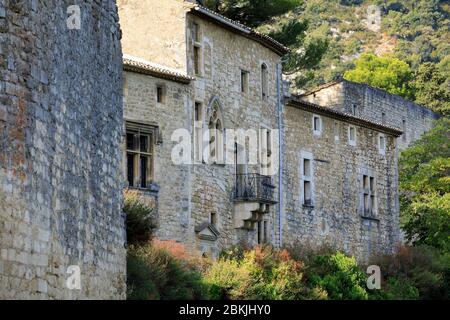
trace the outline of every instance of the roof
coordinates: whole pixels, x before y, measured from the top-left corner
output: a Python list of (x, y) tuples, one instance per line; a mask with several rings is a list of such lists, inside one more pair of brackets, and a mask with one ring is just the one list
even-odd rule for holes
[(123, 69), (126, 71), (130, 71), (149, 75), (186, 84), (190, 83), (190, 81), (195, 80), (195, 78), (182, 73), (180, 71), (136, 57), (124, 53), (123, 60)]
[(191, 13), (202, 17), (213, 22), (222, 26), (232, 31), (242, 35), (255, 41), (261, 44), (267, 48), (282, 56), (288, 53), (289, 49), (285, 46), (272, 38), (256, 31), (236, 21), (230, 19), (207, 8), (201, 5), (197, 4), (191, 8)]
[(297, 108), (315, 113), (320, 114), (327, 116), (360, 126), (364, 127), (392, 135), (397, 137), (402, 135), (402, 131), (394, 127), (388, 126), (382, 123), (374, 122), (362, 117), (358, 117), (350, 114), (339, 111), (326, 107), (321, 106), (302, 100), (300, 95), (292, 95), (290, 99), (287, 101), (287, 105)]
[(437, 118), (440, 116), (432, 110), (422, 105), (420, 105), (412, 101), (406, 99), (398, 95), (389, 92), (383, 89), (377, 88), (365, 83), (360, 83), (342, 79), (339, 80), (330, 82), (321, 85), (317, 87), (312, 90), (299, 95), (299, 97), (305, 97), (315, 93), (319, 91), (341, 83), (344, 83), (357, 86), (364, 87), (377, 91), (378, 91), (406, 102), (424, 110), (427, 112), (432, 113), (435, 118)]

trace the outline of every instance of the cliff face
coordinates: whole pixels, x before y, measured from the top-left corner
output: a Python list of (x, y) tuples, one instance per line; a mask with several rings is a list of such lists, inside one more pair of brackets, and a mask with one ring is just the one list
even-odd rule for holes
[(125, 240), (121, 193), (122, 186), (120, 145), (122, 134), (122, 57), (117, 9), (114, 1), (85, 1), (77, 8), (71, 1), (41, 0), (24, 1), (0, 0), (0, 254), (0, 298), (38, 299), (53, 298), (58, 299), (125, 298)]

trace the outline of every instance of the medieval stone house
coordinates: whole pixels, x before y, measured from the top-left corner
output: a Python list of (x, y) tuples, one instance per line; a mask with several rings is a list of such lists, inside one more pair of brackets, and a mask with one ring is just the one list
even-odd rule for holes
[[(124, 170), (127, 187), (140, 190), (142, 196), (154, 203), (159, 223), (157, 236), (163, 239), (179, 241), (214, 257), (222, 248), (242, 242), (248, 244), (269, 243), (277, 246), (295, 244), (314, 245), (328, 243), (364, 259), (376, 251), (392, 251), (400, 240), (397, 186), (399, 138), (402, 134), (402, 119), (406, 117), (409, 125), (417, 130), (416, 122), (421, 121), (421, 132), (427, 130), (435, 116), (424, 108), (367, 86), (343, 82), (323, 87), (302, 96), (289, 96), (281, 78), (281, 58), (288, 50), (273, 40), (190, 1), (172, 0), (162, 2), (146, 1), (119, 1), (119, 13), (123, 30), (124, 70), (125, 159)], [(258, 133), (258, 164), (249, 164), (246, 144), (232, 143), (235, 148), (230, 152), (226, 148), (227, 129), (255, 129)], [(192, 164), (178, 164), (173, 161), (174, 148), (181, 138), (173, 133), (182, 128), (190, 134)], [(143, 154), (137, 145), (143, 133), (151, 143)], [(270, 175), (262, 160), (271, 157), (273, 161)], [(202, 151), (208, 145), (207, 158), (214, 154), (214, 161), (208, 161)]]

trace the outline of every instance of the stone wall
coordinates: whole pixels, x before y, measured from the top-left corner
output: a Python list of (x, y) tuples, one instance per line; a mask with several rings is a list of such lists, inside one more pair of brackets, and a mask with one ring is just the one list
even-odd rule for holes
[[(160, 227), (157, 234), (161, 238), (181, 241), (214, 256), (222, 249), (239, 242), (256, 244), (256, 230), (243, 230), (235, 228), (235, 221), (233, 192), (235, 185), (235, 165), (230, 165), (201, 163), (188, 166), (176, 166), (171, 163), (170, 154), (175, 143), (169, 141), (174, 129), (182, 128), (187, 129), (193, 136), (195, 103), (200, 103), (203, 110), (203, 125), (206, 130), (214, 106), (218, 104), (222, 129), (255, 129), (264, 128), (277, 129), (277, 93), (276, 76), (277, 64), (280, 58), (276, 53), (256, 42), (200, 17), (184, 12), (184, 20), (178, 14), (185, 9), (186, 2), (170, 0), (162, 4), (158, 2), (162, 12), (170, 7), (178, 18), (174, 19), (170, 14), (161, 15), (155, 24), (153, 18), (156, 12), (146, 12), (146, 16), (138, 18), (138, 23), (143, 25), (129, 35), (136, 22), (128, 12), (135, 6), (126, 1), (122, 1), (120, 6), (121, 25), (123, 26), (126, 52), (148, 60), (161, 63), (169, 67), (178, 67), (189, 75), (194, 75), (193, 30), (194, 21), (199, 26), (201, 53), (200, 73), (188, 86), (147, 76), (126, 73), (125, 106), (125, 117), (153, 121), (162, 129), (163, 143), (156, 147), (155, 182), (160, 188), (158, 194), (149, 195), (157, 198)], [(151, 28), (158, 29), (159, 34), (177, 45), (177, 54), (185, 53), (184, 62), (181, 55), (174, 57), (158, 34), (149, 51), (144, 51), (143, 38)], [(217, 240), (209, 243), (205, 239), (203, 227), (209, 223), (211, 212), (217, 215), (216, 231), (220, 234)], [(276, 211), (273, 205), (266, 218), (270, 222), (269, 241), (277, 243)], [(155, 87), (158, 82), (167, 85), (169, 101), (164, 105), (155, 103), (156, 96)], [(268, 97), (262, 99), (261, 78), (261, 66), (265, 62), (268, 73)], [(247, 71), (249, 78), (247, 92), (241, 93), (241, 70)], [(247, 168), (248, 173), (256, 173), (260, 171), (259, 164)], [(178, 40), (181, 33), (185, 35), (184, 48)], [(134, 37), (140, 41), (128, 42), (128, 37)], [(274, 176), (273, 183), (277, 184), (278, 177)], [(172, 6), (177, 3), (176, 9)], [(171, 27), (165, 28), (168, 23)]]
[[(114, 1), (83, 1), (81, 6), (81, 30), (69, 30), (66, 23), (68, 16), (67, 9), (74, 1), (37, 0), (29, 1), (0, 0), (0, 299), (120, 299), (125, 297), (125, 274), (126, 262), (124, 220), (122, 209), (121, 155), (120, 150), (122, 119), (122, 99), (121, 94), (122, 60), (117, 10)], [(66, 286), (68, 268), (72, 265), (79, 266), (81, 273), (81, 290), (71, 290)]]
[(121, 26), (123, 32), (122, 45), (124, 53), (180, 70), (186, 72), (186, 12), (191, 3), (184, 3), (184, 0), (117, 0)]
[(328, 106), (344, 112), (353, 113), (353, 107), (356, 106), (356, 115), (366, 118), (374, 122), (383, 123), (398, 128), (404, 132), (401, 138), (397, 139), (400, 150), (404, 149), (412, 142), (416, 140), (425, 132), (429, 131), (433, 126), (433, 121), (438, 118), (438, 115), (426, 108), (380, 89), (374, 88), (364, 84), (354, 83), (345, 80), (325, 87), (303, 97), (304, 100), (324, 106)]
[[(141, 190), (144, 197), (154, 198), (155, 208), (159, 227), (155, 235), (162, 240), (171, 240), (178, 241), (188, 244), (192, 242), (193, 228), (189, 229), (189, 224), (191, 212), (190, 197), (191, 166), (185, 165), (177, 165), (172, 162), (172, 152), (175, 142), (171, 141), (172, 135), (177, 129), (190, 129), (191, 107), (191, 85), (184, 84), (162, 79), (147, 75), (126, 71), (124, 75), (124, 120), (133, 120), (137, 122), (152, 123), (159, 128), (160, 142), (154, 143), (154, 170), (153, 191), (147, 190)], [(157, 103), (156, 98), (156, 86), (163, 86), (165, 93), (164, 103)]]
[[(348, 128), (350, 124), (342, 120), (334, 119), (330, 116), (320, 115), (323, 130), (321, 134), (314, 134), (312, 127), (312, 112), (287, 105), (285, 112), (285, 132), (283, 186), (285, 193), (284, 203), (283, 236), (285, 245), (296, 244), (315, 247), (324, 244), (329, 244), (356, 256), (363, 261), (378, 250), (391, 252), (399, 240), (399, 210), (397, 194), (397, 150), (395, 137), (385, 134), (387, 141), (387, 147), (384, 154), (380, 153), (377, 140), (380, 132), (366, 127), (356, 126), (356, 147), (348, 143)], [(369, 217), (362, 208), (362, 175), (374, 176), (375, 181), (376, 213)], [(312, 206), (305, 206), (302, 200), (304, 190), (302, 180), (302, 158), (309, 154), (312, 160), (312, 169), (313, 199)]]

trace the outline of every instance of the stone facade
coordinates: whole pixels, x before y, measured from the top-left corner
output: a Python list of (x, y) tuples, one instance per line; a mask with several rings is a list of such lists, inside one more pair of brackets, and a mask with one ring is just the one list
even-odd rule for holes
[[(122, 59), (117, 9), (114, 1), (84, 1), (81, 5), (81, 30), (67, 28), (68, 8), (74, 1), (35, 0), (31, 1), (0, 0), (0, 299), (120, 299), (125, 297), (125, 276), (126, 262), (124, 222), (122, 211), (122, 190), (120, 145), (122, 137), (122, 97), (121, 93)], [(67, 285), (69, 266), (79, 266), (81, 273), (81, 289), (70, 290)]]
[[(291, 99), (287, 104), (285, 111), (284, 166), (283, 176), (284, 198), (283, 240), (285, 244), (301, 244), (313, 246), (324, 244), (332, 245), (356, 256), (362, 260), (366, 260), (370, 254), (378, 251), (392, 252), (399, 241), (399, 208), (397, 192), (397, 137), (401, 132), (367, 122), (358, 118), (330, 112), (326, 109)], [(374, 199), (373, 211), (369, 206), (364, 210), (364, 189), (366, 189), (368, 201), (372, 195)], [(309, 203), (305, 201), (305, 180), (311, 183), (311, 199)], [(355, 130), (355, 143), (349, 140), (350, 126)], [(380, 149), (379, 140), (380, 136), (385, 138), (385, 148)], [(319, 130), (313, 130), (314, 116), (318, 119)], [(369, 188), (363, 186), (364, 176), (368, 177)], [(305, 169), (304, 160), (309, 161), (308, 170)], [(370, 178), (374, 178), (372, 191), (370, 185)]]
[[(230, 26), (224, 27), (221, 16), (207, 17), (209, 10), (199, 14), (192, 4), (181, 0), (172, 0), (162, 2), (150, 1), (149, 6), (158, 7), (137, 16), (133, 14), (142, 6), (141, 2), (119, 1), (119, 12), (124, 35), (124, 53), (159, 63), (163, 60), (168, 68), (177, 68), (179, 72), (195, 77), (195, 81), (185, 85), (153, 77), (126, 72), (125, 107), (125, 117), (155, 122), (162, 135), (162, 144), (155, 146), (155, 162), (154, 189), (159, 190), (157, 194), (150, 195), (158, 198), (158, 213), (161, 229), (157, 232), (160, 238), (182, 241), (209, 255), (216, 256), (221, 249), (240, 242), (244, 242), (251, 245), (257, 243), (258, 231), (256, 220), (265, 220), (266, 240), (277, 244), (277, 221), (276, 206), (256, 202), (248, 206), (238, 204), (234, 198), (236, 165), (198, 163), (193, 165), (173, 165), (170, 156), (176, 143), (170, 140), (174, 129), (186, 129), (194, 137), (194, 120), (196, 107), (200, 109), (201, 125), (206, 130), (214, 114), (219, 121), (222, 133), (227, 129), (255, 129), (258, 133), (260, 128), (278, 129), (277, 108), (277, 80), (282, 77), (277, 73), (280, 54), (268, 45), (267, 40), (249, 32), (242, 35), (242, 26), (234, 24), (235, 30), (230, 31)], [(154, 38), (149, 38), (150, 47), (141, 46), (145, 32), (138, 34), (134, 28), (137, 24), (140, 30), (159, 29)], [(166, 104), (156, 103), (155, 92), (158, 82), (166, 88)], [(166, 42), (181, 45), (178, 53), (174, 55), (168, 49), (166, 58), (163, 48)], [(258, 174), (262, 171), (259, 164), (245, 166), (241, 172)], [(262, 207), (263, 211), (250, 226), (245, 221)], [(183, 11), (185, 15), (176, 14), (177, 20), (170, 15), (160, 15), (160, 12), (178, 12)], [(184, 42), (170, 40), (170, 36), (177, 40), (180, 34), (185, 34)], [(266, 72), (266, 88), (262, 87), (262, 72)], [(271, 178), (271, 184), (278, 184), (278, 174)], [(244, 90), (241, 81), (246, 81)], [(171, 28), (165, 28), (166, 24), (171, 24)], [(242, 227), (234, 227), (242, 222)], [(214, 215), (214, 224), (210, 221)]]
[(303, 100), (352, 114), (355, 112), (357, 116), (364, 117), (373, 122), (382, 123), (398, 128), (404, 132), (398, 143), (400, 150), (404, 149), (412, 142), (416, 140), (425, 132), (429, 130), (433, 127), (433, 121), (439, 118), (439, 116), (427, 108), (406, 100), (399, 96), (387, 92), (383, 90), (366, 85), (343, 80), (342, 81), (326, 84), (312, 91), (302, 95)]
[[(263, 241), (278, 246), (295, 244), (310, 245), (330, 244), (364, 260), (377, 251), (392, 252), (400, 240), (397, 183), (398, 136), (402, 133), (395, 125), (350, 114), (345, 108), (329, 108), (301, 101), (306, 97), (290, 96), (283, 88), (279, 71), (281, 51), (279, 45), (243, 26), (187, 1), (171, 0), (166, 2), (146, 1), (157, 10), (144, 9), (145, 14), (138, 14), (141, 2), (119, 1), (119, 12), (124, 33), (124, 46), (126, 53), (135, 56), (125, 64), (134, 65), (140, 61), (140, 69), (125, 68), (124, 96), (126, 120), (151, 124), (161, 138), (153, 147), (154, 171), (151, 184), (141, 189), (142, 194), (154, 202), (159, 221), (158, 238), (178, 241), (209, 255), (216, 256), (220, 250), (238, 243), (254, 245)], [(195, 135), (199, 125), (204, 130), (219, 123), (221, 129), (273, 129), (279, 129), (281, 140), (268, 147), (282, 166), (260, 185), (271, 184), (273, 195), (272, 201), (242, 197), (240, 187), (245, 176), (244, 193), (248, 196), (246, 182), (263, 179), (267, 174), (260, 165), (213, 164), (201, 161), (191, 164), (174, 165), (172, 158), (174, 148), (179, 142), (171, 136), (178, 128), (189, 132), (191, 144), (196, 145)], [(127, 156), (124, 171), (137, 170), (133, 160)], [(387, 113), (397, 98), (384, 95)], [(152, 39), (146, 39), (149, 30), (159, 30)], [(177, 19), (159, 13), (172, 11)], [(326, 99), (344, 99), (337, 93)], [(168, 43), (178, 48), (174, 54)], [(195, 161), (196, 151), (192, 150), (191, 159)], [(310, 173), (307, 177), (304, 171), (307, 164)], [(355, 103), (366, 104), (355, 96)], [(140, 45), (154, 41), (154, 46)], [(258, 145), (265, 143), (260, 135)], [(139, 33), (135, 32), (134, 25), (138, 25)], [(349, 135), (356, 139), (349, 143)], [(129, 186), (135, 180), (128, 178)]]

